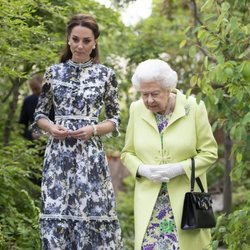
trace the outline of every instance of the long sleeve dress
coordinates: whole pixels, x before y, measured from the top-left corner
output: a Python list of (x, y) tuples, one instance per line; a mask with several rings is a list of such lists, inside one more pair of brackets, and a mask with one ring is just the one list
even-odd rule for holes
[[(95, 136), (86, 141), (69, 137), (63, 140), (56, 139), (50, 136), (46, 147), (42, 175), (42, 208), (40, 218), (40, 224), (43, 249), (91, 250), (112, 249), (123, 249), (119, 222), (115, 210), (115, 198), (108, 165), (100, 136)], [(67, 62), (53, 65), (47, 69), (44, 78), (43, 90), (34, 115), (36, 123), (40, 118), (48, 118), (49, 111), (53, 103), (55, 114), (55, 122), (71, 130), (75, 130), (91, 124), (97, 124), (103, 105), (105, 108), (106, 119), (112, 121), (117, 128), (113, 135), (117, 135), (119, 122), (119, 108), (116, 76), (112, 70), (101, 64), (95, 64), (91, 60), (83, 64), (77, 64), (69, 59)]]

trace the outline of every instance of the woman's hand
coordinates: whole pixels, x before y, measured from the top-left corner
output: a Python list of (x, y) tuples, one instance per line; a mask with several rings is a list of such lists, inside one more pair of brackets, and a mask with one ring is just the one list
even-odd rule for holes
[(160, 183), (164, 182), (168, 182), (172, 179), (176, 177), (185, 173), (185, 172), (182, 165), (179, 163), (168, 163), (170, 164), (154, 165), (140, 165), (138, 169), (138, 174), (141, 176), (143, 176), (155, 182)]
[(69, 130), (63, 126), (56, 124), (51, 124), (49, 127), (48, 131), (52, 137), (54, 137), (56, 139), (60, 139), (60, 140), (64, 139), (68, 136), (69, 132)]
[(150, 169), (153, 176), (155, 176), (154, 175), (158, 177), (158, 181), (163, 182), (166, 178), (169, 179), (169, 180), (174, 178), (185, 173), (184, 169), (183, 168), (182, 164), (178, 163), (171, 163), (167, 164), (163, 164), (158, 166), (155, 166)]
[(144, 177), (152, 181), (157, 183), (168, 182), (169, 180), (170, 179), (164, 176), (163, 178), (161, 173), (155, 173), (151, 170), (153, 169), (157, 166), (154, 165), (140, 165), (138, 169), (138, 173), (139, 175)]
[(93, 135), (93, 126), (89, 125), (90, 126), (83, 127), (79, 129), (74, 131), (70, 131), (68, 135), (76, 139), (81, 139), (85, 141), (90, 139)]

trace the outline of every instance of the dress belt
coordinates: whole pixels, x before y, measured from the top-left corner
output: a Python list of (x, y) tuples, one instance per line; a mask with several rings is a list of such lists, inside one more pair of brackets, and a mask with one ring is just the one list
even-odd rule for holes
[(55, 116), (55, 118), (56, 120), (61, 119), (70, 119), (85, 120), (98, 121), (98, 118), (96, 117), (85, 116), (79, 115), (57, 115), (59, 116)]

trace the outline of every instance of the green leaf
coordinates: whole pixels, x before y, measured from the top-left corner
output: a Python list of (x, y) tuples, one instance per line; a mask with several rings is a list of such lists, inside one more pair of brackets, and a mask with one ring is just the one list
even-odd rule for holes
[(240, 141), (245, 139), (246, 137), (247, 139), (247, 133), (246, 128), (242, 126), (238, 126), (235, 131), (235, 137), (238, 141), (239, 139)]
[(210, 10), (212, 7), (214, 3), (214, 0), (207, 0), (203, 5), (201, 8), (201, 12), (203, 12), (207, 10)]
[(195, 75), (191, 77), (190, 82), (191, 87), (194, 87), (197, 83), (198, 77)]
[(212, 129), (213, 133), (217, 128), (218, 124), (218, 121), (215, 121), (212, 125)]
[(250, 112), (249, 112), (243, 117), (242, 121), (242, 125), (245, 126), (248, 124), (250, 124)]
[(242, 153), (237, 153), (236, 156), (236, 160), (239, 164), (241, 162), (243, 157)]
[(208, 67), (208, 58), (209, 57), (205, 56), (204, 63), (204, 67), (207, 71)]
[(189, 50), (189, 55), (192, 59), (196, 54), (197, 53), (196, 46), (191, 46)]
[(227, 2), (223, 2), (221, 6), (221, 10), (225, 12), (229, 12), (228, 11), (230, 8), (230, 4)]
[(188, 26), (184, 31), (184, 33), (188, 33), (190, 31), (191, 27), (192, 26)]
[(217, 65), (215, 72), (216, 76), (216, 79), (217, 83), (222, 84), (224, 84), (227, 80), (227, 76), (224, 72), (224, 70), (223, 65), (219, 65), (221, 64)]
[(212, 248), (213, 250), (217, 250), (219, 245), (219, 240), (214, 240), (212, 243)]
[(201, 101), (202, 97), (202, 93), (201, 92), (197, 94), (196, 97), (196, 102), (199, 103)]
[(230, 135), (233, 139), (234, 138), (236, 129), (238, 125), (239, 124), (234, 124), (230, 131)]
[(220, 64), (224, 64), (225, 60), (224, 56), (220, 55), (216, 57), (216, 59), (219, 65)]
[(224, 70), (224, 71), (228, 78), (231, 78), (234, 74), (234, 72), (232, 68), (226, 67)]
[(247, 49), (237, 57), (240, 59), (247, 58), (249, 56), (250, 52), (250, 48), (247, 48)]
[(186, 38), (185, 40), (182, 40), (179, 46), (179, 48), (183, 48), (187, 43), (187, 42)]
[(189, 88), (186, 92), (186, 97), (188, 98), (190, 95), (192, 91), (192, 88)]
[(201, 41), (205, 39), (209, 34), (206, 30), (202, 29), (201, 28), (198, 32), (197, 36), (200, 41), (201, 39)]
[(242, 170), (240, 168), (236, 168), (234, 171), (234, 174), (238, 179), (241, 178), (242, 174)]

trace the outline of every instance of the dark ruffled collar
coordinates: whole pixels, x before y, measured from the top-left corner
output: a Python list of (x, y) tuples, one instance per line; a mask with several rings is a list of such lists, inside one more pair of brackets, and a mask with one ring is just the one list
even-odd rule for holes
[(67, 62), (69, 65), (77, 68), (85, 68), (91, 66), (93, 63), (93, 59), (91, 59), (88, 61), (84, 63), (79, 63), (73, 62), (70, 58)]

